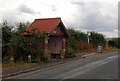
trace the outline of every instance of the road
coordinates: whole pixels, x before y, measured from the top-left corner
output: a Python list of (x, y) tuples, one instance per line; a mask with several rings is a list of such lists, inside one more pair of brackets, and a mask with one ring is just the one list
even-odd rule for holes
[(35, 72), (20, 76), (15, 77), (15, 79), (62, 79), (60, 80), (69, 79), (118, 79), (118, 51), (117, 51), (115, 52), (114, 52), (103, 54), (98, 55), (89, 57), (79, 60), (64, 64), (53, 67)]

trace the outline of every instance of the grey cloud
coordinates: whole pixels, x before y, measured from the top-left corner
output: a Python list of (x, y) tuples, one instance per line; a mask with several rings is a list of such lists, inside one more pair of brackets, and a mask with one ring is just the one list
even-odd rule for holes
[[(101, 7), (103, 10), (102, 4), (97, 2), (87, 2), (89, 3), (84, 3), (84, 6), (83, 4), (81, 8), (81, 5), (78, 5), (78, 4), (82, 4), (81, 3), (74, 3), (75, 5), (77, 4), (77, 11), (74, 15), (73, 15), (77, 23), (79, 24), (78, 27), (72, 27), (74, 28), (78, 28), (76, 29), (81, 28), (82, 28), (86, 30), (90, 30), (98, 32), (108, 31), (109, 32), (113, 32), (113, 29), (117, 28), (117, 19), (115, 18), (118, 18), (114, 16), (118, 15), (113, 13), (114, 17), (110, 16), (112, 15), (106, 14), (108, 15), (103, 15), (101, 11), (100, 12)], [(106, 2), (106, 5), (108, 5), (108, 9), (110, 7), (112, 7), (107, 4)], [(78, 15), (81, 14), (82, 14), (82, 16)], [(112, 13), (112, 10), (111, 11)]]
[[(7, 16), (1, 19), (4, 21), (5, 19), (7, 21), (9, 25), (15, 26), (17, 22), (18, 22), (20, 21), (16, 18), (18, 17), (11, 17), (13, 16), (9, 17), (11, 16)], [(16, 20), (13, 20), (14, 19)]]
[(51, 5), (51, 10), (55, 12), (57, 9), (54, 5)]
[(25, 5), (23, 4), (19, 6), (18, 9), (19, 11), (24, 13), (33, 14), (35, 13), (34, 10), (33, 10)]
[[(113, 30), (115, 26), (114, 24), (116, 23), (112, 22), (114, 23), (111, 23), (107, 20), (110, 20), (104, 17), (99, 13), (94, 13), (96, 14), (89, 14), (88, 17), (87, 15), (85, 19), (84, 17), (84, 21), (83, 24), (85, 29), (99, 31), (99, 32), (106, 31), (111, 31), (109, 32), (113, 31)], [(117, 25), (116, 24), (116, 26), (117, 26)]]
[[(15, 26), (17, 24), (15, 23), (22, 22), (26, 22), (24, 15), (22, 15), (19, 11), (15, 10), (10, 10), (12, 11), (7, 12), (3, 14), (2, 13), (2, 18), (0, 19), (5, 20), (7, 20), (8, 24)], [(29, 21), (29, 20), (28, 19), (28, 21)]]
[(51, 8), (51, 9), (54, 13), (57, 9), (55, 5), (51, 5), (46, 3), (40, 2), (40, 6), (42, 4), (43, 5)]
[(16, 22), (20, 22), (19, 21), (18, 17), (21, 15), (19, 12), (15, 11), (9, 11), (11, 12), (7, 12), (3, 14), (2, 13), (2, 18), (0, 19), (5, 20), (7, 20), (8, 24), (13, 25), (15, 25)]
[[(70, 3), (70, 7), (68, 8), (72, 8), (72, 6), (74, 10), (72, 12), (72, 9), (67, 9), (70, 10), (70, 15), (69, 15), (66, 17), (64, 17), (64, 14), (60, 14), (60, 13), (64, 13), (66, 11), (61, 11), (58, 16), (61, 16), (64, 20), (67, 27), (71, 27), (75, 29), (92, 30), (92, 31), (101, 32), (109, 32), (114, 33), (113, 30), (118, 28), (117, 22), (119, 24), (119, 28), (120, 26), (120, 25), (118, 22), (118, 20), (120, 21), (120, 19), (117, 19), (119, 15), (119, 17), (120, 18), (120, 13), (118, 16), (117, 15), (117, 7), (114, 7), (113, 9), (114, 4), (105, 3), (104, 6), (102, 2), (83, 2), (81, 1), (80, 3), (79, 0), (76, 0), (79, 2), (72, 1)], [(9, 20), (11, 23), (15, 23), (14, 22), (26, 19), (28, 20), (29, 19), (30, 21), (30, 18), (27, 17), (27, 18), (22, 13), (27, 13), (27, 15), (33, 16), (32, 14), (34, 14), (34, 16), (33, 18), (35, 18), (39, 15), (40, 17), (44, 17), (41, 15), (39, 14), (44, 13), (43, 14), (45, 13), (41, 11), (43, 10), (41, 10), (37, 13), (38, 12), (34, 12), (34, 10), (30, 8), (25, 4), (23, 4), (18, 7), (18, 8), (13, 10), (13, 11), (8, 10), (8, 13), (7, 11), (2, 14), (1, 17), (3, 19)], [(50, 8), (51, 11), (56, 12), (56, 13), (54, 14), (58, 15), (56, 14), (59, 10), (57, 6), (62, 6), (58, 4), (60, 3), (49, 3), (49, 4), (46, 2), (40, 1), (42, 2), (38, 2), (39, 5), (43, 5)], [(119, 8), (119, 14), (120, 12), (120, 7)], [(119, 5), (120, 6), (120, 2)], [(47, 16), (43, 16), (45, 17)], [(49, 12), (48, 13), (49, 15)]]
[(80, 6), (84, 6), (86, 4), (83, 2), (71, 2), (71, 4), (79, 5)]

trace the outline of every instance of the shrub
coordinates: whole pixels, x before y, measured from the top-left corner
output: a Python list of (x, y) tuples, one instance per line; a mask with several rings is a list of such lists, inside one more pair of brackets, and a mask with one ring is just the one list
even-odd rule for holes
[[(76, 52), (78, 52), (82, 50), (87, 50), (88, 49), (87, 45), (88, 47), (88, 39), (86, 34), (80, 31), (69, 28), (68, 31), (71, 37), (68, 39), (66, 39), (66, 45), (67, 47), (72, 49)], [(89, 47), (90, 49), (97, 48), (98, 45), (102, 45), (103, 47), (106, 46), (106, 41), (104, 37), (105, 36), (96, 32), (91, 32), (91, 35), (89, 37), (90, 42), (89, 43)], [(70, 55), (69, 55), (70, 57), (72, 56)]]
[(68, 48), (68, 50), (66, 47), (66, 53), (65, 58), (71, 58), (76, 56), (75, 52), (72, 48)]
[(50, 62), (50, 58), (49, 60), (48, 56), (41, 56), (41, 60), (45, 62)]
[(32, 57), (31, 60), (32, 63), (40, 63), (39, 59), (37, 58)]
[(115, 47), (116, 43), (115, 45), (115, 41), (111, 40), (109, 42), (108, 40), (108, 45), (112, 47)]
[(120, 38), (115, 38), (113, 39), (109, 41), (108, 40), (108, 45), (112, 47), (115, 47), (120, 48)]

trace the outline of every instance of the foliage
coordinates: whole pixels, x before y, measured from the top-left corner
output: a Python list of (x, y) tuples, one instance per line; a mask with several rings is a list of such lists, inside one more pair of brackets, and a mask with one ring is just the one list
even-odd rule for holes
[(98, 45), (106, 46), (106, 41), (103, 35), (98, 33), (92, 32), (91, 33), (90, 38), (90, 42), (94, 44), (96, 48)]
[(86, 34), (79, 31), (77, 31), (75, 30), (70, 28), (69, 30), (68, 28), (68, 31), (71, 37), (68, 39), (66, 39), (66, 45), (67, 47), (77, 51), (77, 48), (81, 47), (77, 45), (79, 44), (77, 43), (81, 44), (79, 43), (83, 43), (87, 42), (87, 36), (85, 35)]
[[(14, 53), (14, 50), (12, 54), (16, 57), (14, 57), (16, 61), (23, 60), (28, 61), (26, 60), (29, 53), (31, 55), (35, 58), (40, 59), (41, 55), (40, 55), (42, 51), (43, 53), (43, 47), (44, 49), (43, 45), (44, 47), (43, 43), (44, 45), (44, 34), (39, 33), (37, 34), (36, 35), (34, 31), (33, 34), (29, 36), (27, 36), (25, 37), (21, 35), (13, 38), (13, 40), (12, 38), (10, 44), (13, 48), (14, 46), (14, 49), (16, 49)], [(35, 62), (35, 59), (32, 60)], [(21, 57), (23, 58), (18, 58)]]
[[(69, 35), (70, 33), (71, 38), (67, 39), (66, 43), (68, 47), (70, 47), (75, 50), (80, 49), (87, 49), (87, 41), (88, 43), (87, 39), (88, 39), (86, 34), (76, 30), (72, 29), (68, 29)], [(91, 47), (98, 47), (96, 46), (101, 45), (105, 46), (106, 45), (106, 41), (103, 35), (98, 33), (92, 32), (91, 33), (91, 34), (89, 38), (90, 38), (90, 43)]]
[(112, 47), (115, 47), (120, 48), (120, 38), (115, 38), (113, 39), (109, 41), (108, 40), (108, 45)]
[(16, 23), (17, 27), (17, 32), (15, 32), (19, 35), (22, 33), (24, 33), (26, 28), (31, 24), (28, 22), (24, 23), (22, 22), (18, 22), (20, 23)]
[(50, 58), (49, 60), (48, 56), (43, 56), (42, 55), (41, 60), (45, 62), (50, 62)]
[[(67, 57), (71, 57), (75, 55), (75, 53), (80, 51), (87, 50), (88, 50), (88, 39), (86, 34), (80, 31), (76, 30), (70, 28), (69, 30), (68, 28), (69, 35), (70, 33), (71, 38), (67, 39), (66, 40), (66, 51)], [(106, 44), (106, 42), (104, 36), (101, 34), (93, 32), (91, 32), (91, 34), (89, 38), (90, 38), (89, 48), (92, 48), (90, 49), (94, 48), (93, 49), (96, 48), (97, 48), (98, 44), (99, 45), (105, 46)], [(74, 53), (73, 51), (74, 49)]]
[(108, 40), (108, 45), (114, 47), (115, 47), (115, 41), (111, 40), (109, 42)]
[[(31, 59), (32, 64), (33, 63), (40, 63), (40, 62), (37, 58), (33, 57)], [(27, 59), (27, 61), (28, 61), (28, 60)]]
[(50, 58), (49, 60), (48, 56), (44, 56), (43, 52), (39, 55), (41, 55), (40, 59), (42, 60), (40, 61), (49, 62), (50, 62)]
[(66, 48), (66, 53), (65, 58), (71, 58), (76, 56), (75, 51), (71, 48)]
[[(2, 45), (4, 51), (2, 51), (3, 55), (3, 59), (7, 61), (9, 61), (10, 57), (13, 56), (14, 56), (15, 62), (20, 61), (22, 61), (27, 62), (28, 60), (28, 55), (30, 54), (32, 57), (32, 62), (39, 62), (41, 61), (41, 57), (44, 57), (44, 59), (47, 63), (49, 60), (46, 56), (45, 58), (43, 54), (42, 56), (44, 45), (43, 46), (44, 42), (44, 38), (49, 36), (48, 35), (46, 32), (41, 33), (37, 28), (32, 28), (31, 31), (24, 30), (28, 27), (29, 23), (28, 22), (26, 23), (17, 23), (17, 28), (14, 28), (14, 30), (11, 29), (13, 28), (6, 23), (8, 22), (3, 22), (3, 24), (1, 26), (2, 30), (3, 28), (2, 34), (3, 32), (3, 42), (5, 42), (4, 45)], [(30, 35), (24, 36), (20, 34), (26, 32), (33, 33)], [(38, 31), (37, 33), (35, 32)]]
[(115, 47), (120, 48), (120, 38), (116, 38), (115, 40), (114, 38), (115, 43)]
[(13, 32), (12, 31), (13, 26), (11, 26), (6, 22), (8, 21), (2, 21), (4, 22), (0, 24), (0, 28), (2, 31), (1, 30), (2, 38), (1, 36), (2, 42), (2, 57), (6, 56), (9, 57), (9, 55), (7, 55), (9, 48), (8, 50), (8, 45), (7, 45), (10, 41), (10, 40), (12, 37)]
[[(13, 56), (14, 56), (15, 62), (20, 61), (28, 62), (28, 55), (31, 55), (32, 57), (32, 62), (36, 62), (39, 63), (40, 61), (49, 62), (50, 62), (50, 59), (46, 56), (44, 56), (43, 47), (44, 42), (44, 38), (48, 38), (48, 33), (44, 32), (41, 33), (39, 29), (35, 28), (32, 28), (30, 31), (26, 30), (25, 30), (30, 24), (29, 22), (23, 23), (21, 22), (16, 24), (16, 26), (12, 26), (7, 23), (7, 21), (2, 21), (4, 22), (0, 25), (0, 29), (2, 29), (2, 37), (1, 36), (0, 38), (2, 38), (2, 51), (3, 62), (4, 60), (9, 62), (10, 57)], [(80, 31), (75, 30), (70, 28), (69, 30), (68, 28), (69, 35), (70, 33), (71, 38), (67, 39), (66, 40), (66, 57), (69, 58), (76, 56), (75, 53), (78, 51), (87, 49), (87, 35), (84, 33)], [(90, 45), (92, 48), (94, 44), (95, 48), (98, 45), (105, 45), (106, 43), (106, 42), (103, 35), (93, 32), (91, 32), (90, 41)], [(25, 32), (29, 33), (29, 35), (24, 36), (20, 34), (24, 33)], [(119, 40), (116, 39), (116, 47), (119, 47), (118, 42)], [(1, 39), (0, 40), (1, 43)]]
[(81, 41), (86, 42), (87, 40), (87, 35), (86, 37), (85, 33), (75, 30), (70, 28), (69, 30), (68, 28), (68, 31), (71, 37), (70, 39), (73, 41)]
[(0, 28), (2, 29), (2, 43), (4, 47), (7, 43), (8, 43), (12, 36), (12, 30), (13, 26), (8, 25), (7, 21), (3, 21), (3, 23), (2, 23)]
[(68, 29), (68, 31), (71, 37), (68, 39), (66, 39), (66, 56), (64, 57), (69, 58), (71, 58), (77, 56), (75, 54), (78, 50), (79, 52), (79, 48), (82, 47), (80, 45), (81, 43), (85, 43), (87, 40), (87, 36), (83, 33), (79, 31), (77, 31), (73, 29), (69, 28), (71, 29)]

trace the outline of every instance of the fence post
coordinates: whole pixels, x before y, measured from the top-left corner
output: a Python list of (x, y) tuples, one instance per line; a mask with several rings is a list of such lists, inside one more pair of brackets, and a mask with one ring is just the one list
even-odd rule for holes
[(31, 55), (28, 55), (28, 62), (31, 63)]
[(14, 57), (12, 55), (10, 59), (12, 64), (13, 62), (14, 64)]

